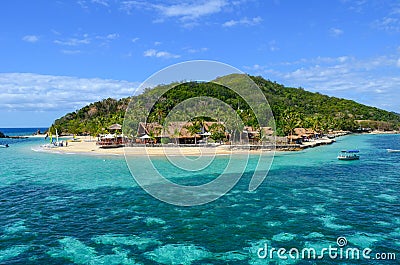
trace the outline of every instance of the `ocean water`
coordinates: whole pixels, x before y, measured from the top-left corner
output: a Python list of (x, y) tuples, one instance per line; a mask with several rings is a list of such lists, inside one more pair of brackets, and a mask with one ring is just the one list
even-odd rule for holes
[(44, 132), (49, 128), (0, 128), (0, 132), (2, 132), (6, 135), (11, 136), (21, 136), (32, 135), (38, 131), (36, 130), (40, 130), (42, 134)]
[[(399, 264), (400, 254), (400, 153), (387, 153), (386, 148), (400, 149), (400, 135), (355, 135), (338, 138), (335, 144), (302, 151), (277, 154), (267, 177), (261, 186), (254, 192), (248, 192), (248, 186), (256, 160), (251, 159), (244, 175), (230, 192), (216, 201), (201, 206), (189, 207), (173, 206), (156, 200), (137, 186), (121, 156), (90, 156), (71, 154), (52, 154), (35, 151), (37, 146), (45, 142), (41, 139), (5, 139), (11, 148), (0, 148), (0, 264), (338, 264)], [(373, 253), (396, 253), (397, 261), (330, 259), (326, 254), (323, 260), (297, 259), (279, 259), (277, 255), (263, 259), (259, 258), (257, 252), (267, 244), (271, 248), (314, 248), (318, 251), (330, 246), (337, 247), (337, 237), (346, 237), (348, 247), (363, 249), (370, 248)], [(169, 173), (176, 182), (200, 184), (213, 178), (215, 169), (197, 174), (180, 174), (160, 157), (155, 163)], [(337, 161), (337, 152), (343, 149), (360, 149), (362, 158), (358, 161)], [(219, 156), (216, 163), (225, 164), (226, 156)], [(138, 157), (137, 166), (140, 170), (142, 158)]]

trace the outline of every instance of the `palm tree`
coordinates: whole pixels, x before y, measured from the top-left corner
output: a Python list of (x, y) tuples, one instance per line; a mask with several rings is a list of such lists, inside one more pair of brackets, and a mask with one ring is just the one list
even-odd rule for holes
[(180, 132), (178, 128), (175, 128), (172, 136), (175, 138), (175, 144), (179, 145), (178, 144), (178, 137), (180, 136)]
[(161, 121), (164, 115), (164, 110), (160, 108), (157, 108), (155, 111), (158, 121), (159, 124), (161, 124)]
[(185, 127), (188, 131), (190, 134), (190, 135), (194, 136), (195, 140), (195, 144), (197, 144), (197, 139), (196, 135), (201, 129), (202, 128), (200, 122), (198, 121), (194, 121), (189, 125), (185, 126)]
[(320, 115), (316, 114), (313, 118), (313, 120), (312, 129), (319, 134), (322, 132), (323, 128), (322, 117)]
[(211, 136), (210, 136), (213, 140), (217, 141), (217, 140), (221, 142), (225, 137), (225, 128), (222, 124), (214, 123), (216, 124), (212, 124), (209, 129), (210, 129)]
[(299, 126), (301, 122), (300, 117), (298, 113), (293, 111), (290, 109), (286, 109), (283, 114), (283, 118), (284, 128), (285, 132), (289, 132), (291, 138), (291, 142), (292, 141), (294, 129), (298, 127)]

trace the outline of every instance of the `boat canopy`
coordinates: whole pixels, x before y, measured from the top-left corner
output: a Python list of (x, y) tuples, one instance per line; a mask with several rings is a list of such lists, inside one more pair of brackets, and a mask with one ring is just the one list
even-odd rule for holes
[(359, 150), (348, 150), (347, 153), (359, 153)]
[(359, 150), (343, 150), (340, 152), (345, 153), (359, 153)]

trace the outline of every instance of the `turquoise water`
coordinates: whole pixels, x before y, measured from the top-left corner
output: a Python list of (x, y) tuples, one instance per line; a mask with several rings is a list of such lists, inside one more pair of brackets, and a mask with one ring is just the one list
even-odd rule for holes
[(10, 136), (20, 136), (31, 135), (37, 132), (38, 129), (42, 132), (41, 133), (45, 132), (48, 128), (4, 128), (0, 128), (0, 132), (3, 132), (5, 135)]
[[(40, 139), (7, 139), (10, 148), (0, 149), (0, 264), (337, 264), (337, 260), (299, 260), (259, 259), (256, 252), (267, 243), (270, 247), (298, 248), (311, 247), (321, 249), (330, 245), (337, 247), (336, 240), (339, 236), (346, 237), (349, 247), (371, 248), (373, 253), (397, 253), (397, 261), (375, 261), (340, 260), (341, 264), (398, 264), (400, 244), (400, 194), (400, 154), (386, 152), (386, 148), (400, 149), (400, 135), (363, 135), (338, 138), (335, 144), (293, 153), (281, 153), (276, 156), (267, 178), (255, 192), (247, 191), (255, 160), (251, 160), (244, 176), (230, 192), (218, 200), (205, 205), (193, 207), (178, 207), (163, 203), (151, 197), (136, 185), (122, 156), (88, 156), (69, 154), (51, 154), (33, 151), (44, 141)], [(199, 184), (211, 179), (215, 173), (214, 168), (209, 172), (205, 171), (200, 174), (176, 175), (176, 182)], [(337, 152), (343, 149), (361, 149), (360, 161), (345, 162), (336, 160)], [(160, 158), (155, 163), (173, 176), (177, 171)], [(221, 156), (216, 163), (224, 164), (226, 157)], [(142, 158), (138, 157), (136, 166), (140, 168)]]

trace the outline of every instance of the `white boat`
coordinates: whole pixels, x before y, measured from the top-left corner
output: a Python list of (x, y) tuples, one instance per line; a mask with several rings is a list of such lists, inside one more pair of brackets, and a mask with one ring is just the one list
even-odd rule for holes
[(342, 160), (348, 160), (346, 161), (353, 160), (359, 160), (360, 156), (358, 155), (359, 151), (360, 150), (344, 150), (342, 151), (341, 151), (337, 158), (337, 159)]
[(50, 143), (48, 144), (43, 145), (40, 147), (45, 148), (53, 148), (65, 146), (64, 145), (63, 141), (60, 142), (58, 136), (58, 132), (56, 128), (56, 141), (54, 142), (52, 138), (52, 135), (50, 135)]
[(7, 144), (5, 145), (0, 145), (0, 148), (8, 148), (10, 146)]
[(400, 150), (396, 149), (388, 149), (386, 150), (390, 153), (400, 153)]

